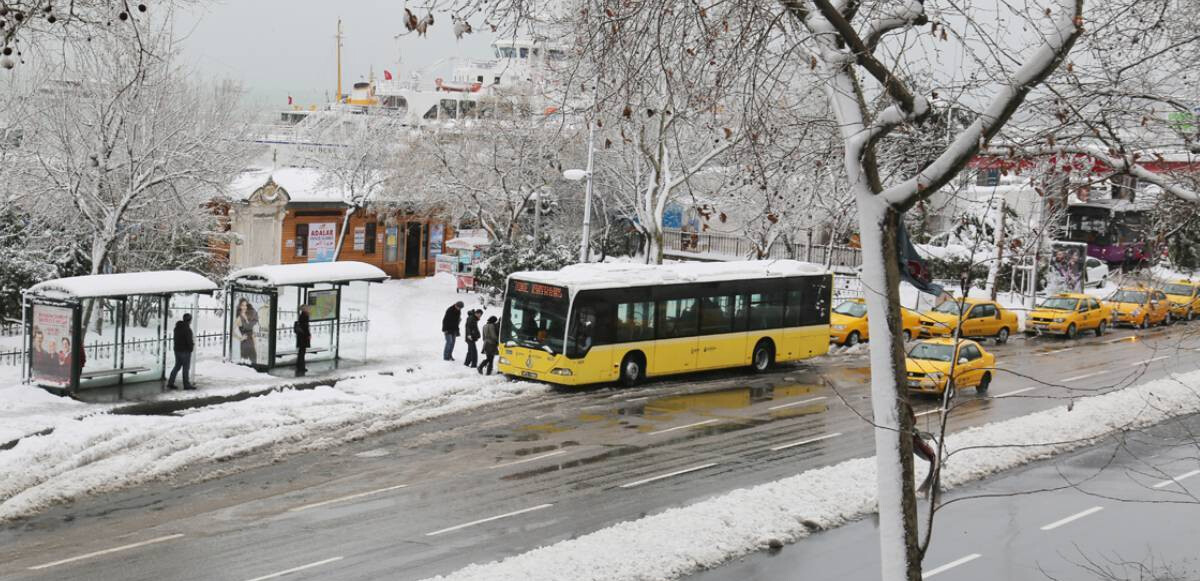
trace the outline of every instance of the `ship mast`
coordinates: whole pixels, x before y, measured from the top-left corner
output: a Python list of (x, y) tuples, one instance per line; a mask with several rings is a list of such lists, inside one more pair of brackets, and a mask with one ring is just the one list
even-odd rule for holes
[(337, 51), (337, 85), (336, 102), (341, 103), (343, 99), (342, 84), (341, 50), (342, 48), (342, 22), (340, 18), (338, 20), (336, 39)]

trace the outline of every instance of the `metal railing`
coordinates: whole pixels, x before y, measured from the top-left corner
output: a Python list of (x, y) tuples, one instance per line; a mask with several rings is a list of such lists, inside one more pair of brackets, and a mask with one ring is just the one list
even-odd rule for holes
[(757, 258), (772, 259), (791, 259), (839, 267), (854, 268), (861, 265), (861, 250), (847, 246), (811, 245), (798, 244), (789, 246), (777, 240), (764, 252), (752, 241), (742, 236), (705, 232), (687, 232), (679, 230), (667, 230), (664, 234), (664, 254), (677, 258), (709, 260), (740, 260)]

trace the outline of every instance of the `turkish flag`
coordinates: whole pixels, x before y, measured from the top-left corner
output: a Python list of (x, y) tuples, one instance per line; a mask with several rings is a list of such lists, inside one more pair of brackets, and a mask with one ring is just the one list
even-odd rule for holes
[(385, 70), (384, 71), (384, 79), (387, 80), (391, 80), (393, 79), (392, 75), (389, 71)]

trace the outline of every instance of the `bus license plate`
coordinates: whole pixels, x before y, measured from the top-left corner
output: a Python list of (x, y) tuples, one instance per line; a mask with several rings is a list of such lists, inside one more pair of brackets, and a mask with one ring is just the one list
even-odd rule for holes
[(537, 377), (537, 373), (528, 371), (522, 371), (521, 375), (523, 376), (523, 377), (536, 379)]

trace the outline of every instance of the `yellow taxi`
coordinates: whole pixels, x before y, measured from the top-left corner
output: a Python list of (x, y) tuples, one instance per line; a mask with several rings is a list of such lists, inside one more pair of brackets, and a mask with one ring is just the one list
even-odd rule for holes
[[(846, 300), (836, 306), (831, 313), (830, 328), (830, 340), (838, 345), (852, 346), (869, 338), (867, 310), (864, 299), (857, 298)], [(911, 310), (902, 308), (902, 335), (905, 341), (919, 336), (921, 327), (919, 316)]]
[(922, 334), (933, 337), (952, 336), (956, 328), (961, 328), (960, 336), (974, 338), (994, 338), (998, 344), (1006, 343), (1010, 335), (1018, 330), (1018, 320), (1016, 314), (989, 300), (968, 298), (960, 300), (947, 300), (921, 315)]
[(1043, 301), (1028, 317), (1027, 330), (1038, 333), (1063, 335), (1072, 339), (1076, 338), (1079, 332), (1091, 330), (1098, 336), (1102, 336), (1113, 321), (1112, 308), (1085, 294), (1071, 293), (1061, 293)]
[(915, 393), (942, 394), (951, 385), (956, 389), (974, 387), (978, 393), (986, 392), (990, 384), (995, 358), (974, 341), (959, 339), (956, 347), (953, 338), (934, 338), (920, 341), (909, 351), (906, 360), (908, 391)]
[(1181, 280), (1176, 282), (1167, 284), (1160, 289), (1167, 297), (1170, 302), (1170, 311), (1173, 319), (1192, 321), (1200, 312), (1200, 283), (1185, 280)]
[(1163, 291), (1142, 287), (1133, 287), (1118, 289), (1104, 301), (1112, 310), (1112, 318), (1113, 324), (1124, 324), (1139, 328), (1145, 328), (1154, 324), (1168, 324), (1171, 320), (1169, 301)]

